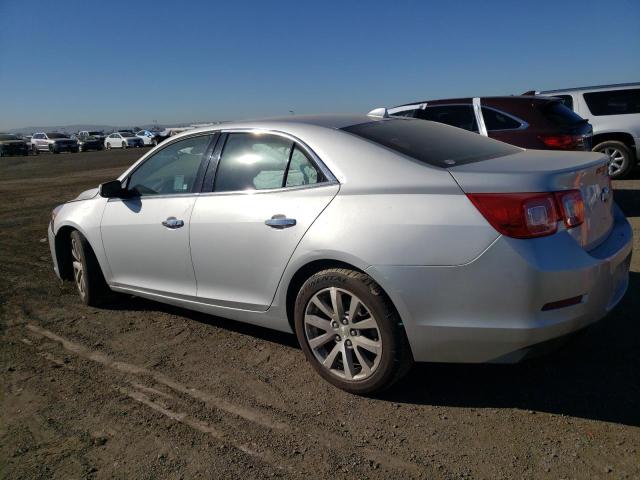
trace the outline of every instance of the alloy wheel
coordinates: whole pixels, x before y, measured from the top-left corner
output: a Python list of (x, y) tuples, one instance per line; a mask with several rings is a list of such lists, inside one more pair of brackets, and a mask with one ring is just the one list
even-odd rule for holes
[(86, 292), (85, 287), (84, 270), (80, 254), (80, 248), (75, 238), (72, 238), (71, 243), (71, 251), (73, 259), (72, 263), (73, 267), (74, 280), (78, 289), (80, 296), (84, 299)]
[(304, 322), (305, 337), (315, 357), (322, 366), (337, 377), (348, 380), (363, 380), (374, 374), (382, 357), (382, 341), (378, 323), (368, 307), (354, 294), (346, 290), (334, 287), (330, 287), (319, 291), (310, 299), (305, 309)]
[(613, 176), (617, 174), (623, 169), (624, 165), (625, 158), (623, 152), (616, 148), (612, 147), (608, 147), (602, 150), (609, 158), (609, 162), (608, 167), (610, 176)]

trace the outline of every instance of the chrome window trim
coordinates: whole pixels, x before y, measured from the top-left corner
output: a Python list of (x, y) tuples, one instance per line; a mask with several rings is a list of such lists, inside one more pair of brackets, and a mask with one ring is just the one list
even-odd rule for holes
[[(516, 128), (498, 129), (490, 130), (490, 132), (496, 132), (515, 131), (524, 130), (529, 127), (529, 123), (509, 113), (503, 111), (499, 109), (485, 105), (482, 105), (482, 108), (490, 109), (500, 114), (510, 118), (516, 122), (520, 123), (520, 126)], [(484, 118), (483, 121), (484, 124)]]
[[(313, 150), (303, 141), (297, 137), (289, 133), (274, 129), (260, 128), (256, 127), (252, 128), (238, 128), (224, 129), (216, 130), (222, 134), (239, 133), (270, 134), (286, 138), (301, 147), (319, 168), (327, 180), (316, 184), (287, 187), (287, 186), (271, 189), (240, 190), (220, 192), (202, 192), (203, 195), (209, 195), (214, 194), (218, 195), (225, 194), (247, 194), (281, 192), (286, 191), (313, 188), (317, 188), (323, 186), (339, 184), (337, 179), (330, 170)], [(224, 151), (224, 145), (220, 155), (220, 162)], [(217, 167), (214, 176), (214, 182), (217, 172)]]
[(481, 109), (482, 108), (481, 101), (480, 97), (474, 97), (472, 100), (472, 104), (478, 126), (479, 134), (484, 135), (482, 136), (488, 137), (488, 132), (484, 120)]

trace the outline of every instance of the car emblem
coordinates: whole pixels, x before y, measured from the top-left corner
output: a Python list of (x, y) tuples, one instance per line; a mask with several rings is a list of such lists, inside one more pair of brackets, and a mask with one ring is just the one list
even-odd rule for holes
[(610, 190), (608, 187), (604, 187), (601, 191), (600, 196), (602, 202), (606, 202), (610, 197)]

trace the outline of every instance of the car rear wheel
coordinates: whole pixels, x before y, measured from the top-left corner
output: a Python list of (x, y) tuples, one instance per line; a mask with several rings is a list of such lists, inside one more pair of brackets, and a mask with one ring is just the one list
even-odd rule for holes
[(103, 276), (100, 266), (90, 245), (83, 235), (78, 231), (73, 231), (70, 236), (71, 246), (71, 256), (74, 281), (80, 297), (85, 304), (91, 306), (99, 306), (104, 304), (109, 298), (110, 290)]
[(127, 148), (127, 144), (126, 142), (122, 142), (122, 148), (125, 149)]
[(346, 269), (329, 269), (314, 274), (304, 283), (297, 296), (294, 313), (296, 334), (305, 356), (315, 369), (325, 380), (346, 391), (358, 394), (371, 394), (386, 389), (406, 373), (413, 361), (407, 339), (399, 317), (390, 300), (377, 283), (363, 273)]
[(609, 158), (609, 174), (611, 178), (622, 178), (629, 174), (633, 167), (633, 155), (629, 148), (624, 143), (617, 141), (606, 141), (596, 145), (593, 149), (593, 151), (605, 153)]

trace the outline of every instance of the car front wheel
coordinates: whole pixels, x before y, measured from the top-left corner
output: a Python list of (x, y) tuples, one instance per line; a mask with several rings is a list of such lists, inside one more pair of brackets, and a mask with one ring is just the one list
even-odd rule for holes
[(609, 158), (609, 174), (611, 178), (617, 179), (624, 178), (633, 169), (633, 155), (631, 151), (624, 143), (617, 141), (606, 141), (596, 145), (593, 149), (593, 151), (605, 153)]
[(106, 144), (106, 149), (109, 150), (111, 149), (111, 144), (109, 143)]
[(346, 269), (329, 269), (314, 274), (303, 285), (298, 294), (294, 309), (296, 335), (306, 357), (318, 373), (326, 380), (345, 391), (363, 395), (376, 393), (389, 387), (408, 371), (413, 361), (407, 339), (399, 317), (390, 300), (378, 284), (364, 273)]
[(85, 304), (91, 306), (99, 306), (104, 304), (107, 300), (109, 296), (110, 290), (106, 283), (99, 264), (92, 249), (85, 237), (78, 231), (73, 231), (70, 236), (71, 257), (74, 281), (80, 297)]

